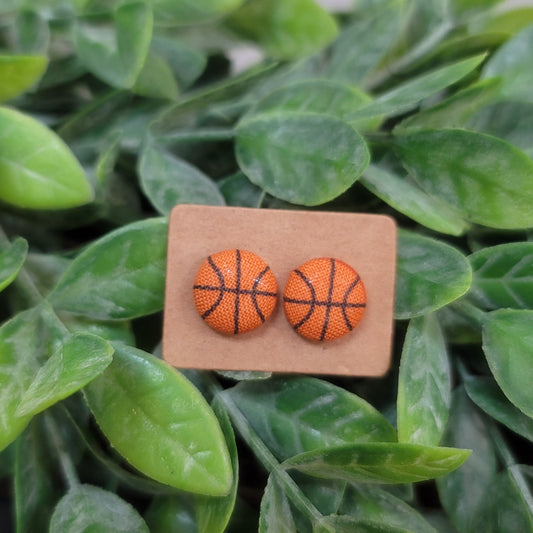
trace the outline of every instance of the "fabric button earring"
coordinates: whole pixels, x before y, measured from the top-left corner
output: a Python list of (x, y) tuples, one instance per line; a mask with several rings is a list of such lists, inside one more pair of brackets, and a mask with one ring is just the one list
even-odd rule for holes
[(193, 296), (197, 311), (203, 320), (216, 331), (227, 334), (241, 334), (255, 329), (263, 324), (273, 312), (277, 302), (277, 283), (271, 270), (264, 260), (252, 252), (238, 249), (223, 251), (210, 255), (199, 268), (194, 281)]
[(301, 265), (290, 273), (284, 292), (284, 308), (286, 316), (293, 329), (305, 338), (318, 341), (327, 341), (339, 338), (352, 331), (362, 318), (366, 308), (366, 293), (362, 280), (356, 271), (348, 264), (338, 259), (332, 258), (315, 258)]

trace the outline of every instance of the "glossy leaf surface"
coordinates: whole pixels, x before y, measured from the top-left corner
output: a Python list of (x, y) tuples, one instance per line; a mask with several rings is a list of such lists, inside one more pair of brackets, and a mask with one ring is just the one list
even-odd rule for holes
[(325, 381), (305, 377), (288, 379), (279, 379), (262, 382), (243, 382), (224, 393), (230, 396), (233, 401), (272, 452), (281, 460), (311, 450), (355, 442), (394, 441), (396, 437), (394, 430), (381, 414), (361, 398)]
[(395, 140), (395, 147), (405, 166), (427, 192), (440, 197), (452, 206), (458, 209), (465, 219), (487, 226), (506, 229), (521, 228), (533, 225), (533, 213), (530, 207), (533, 200), (533, 162), (524, 154), (511, 145), (497, 138), (469, 131), (452, 129), (450, 130), (426, 130), (398, 136)]
[(100, 427), (115, 448), (137, 469), (160, 482), (185, 491), (214, 496), (225, 496), (231, 488), (232, 476), (231, 463), (225, 440), (215, 415), (197, 389), (177, 371), (160, 360), (140, 350), (116, 343), (113, 362), (102, 375), (88, 385), (85, 390), (89, 405)]
[(398, 441), (426, 445), (438, 445), (448, 419), (451, 391), (451, 372), (444, 338), (435, 313), (411, 319), (406, 335), (402, 352), (398, 382), (397, 416), (398, 420)]
[(391, 443), (378, 443), (374, 442), (340, 446), (317, 450), (301, 454), (290, 459), (282, 464), (289, 469), (295, 469), (312, 476), (329, 479), (340, 479), (356, 483), (362, 482), (371, 483), (407, 483), (432, 479), (450, 472), (459, 467), (470, 455), (470, 451), (454, 448), (430, 447), (413, 444)]
[(48, 60), (45, 56), (31, 55), (14, 55), (10, 56), (4, 55), (0, 55), (0, 78), (2, 82), (0, 85), (0, 102), (7, 100), (19, 95), (33, 86), (43, 74), (46, 69), (48, 64)]
[(440, 241), (406, 231), (399, 230), (395, 306), (395, 318), (405, 319), (422, 315), (440, 308), (462, 296), (470, 286), (472, 274), (467, 258), (456, 249)]
[(512, 403), (529, 416), (533, 418), (533, 390), (529, 385), (533, 379), (533, 366), (531, 362), (533, 354), (533, 311), (500, 309), (492, 312), (487, 315), (483, 325), (483, 350), (495, 379), (502, 390)]
[(407, 178), (403, 178), (391, 172), (370, 164), (360, 179), (361, 183), (374, 194), (398, 211), (425, 226), (436, 231), (452, 235), (461, 235), (468, 228), (468, 224), (463, 220), (457, 211), (437, 197), (426, 193), (423, 189), (418, 187)]
[(95, 15), (79, 19), (75, 33), (76, 48), (80, 58), (86, 67), (95, 75), (111, 85), (120, 88), (131, 88), (134, 84), (142, 69), (147, 56), (152, 35), (152, 11), (144, 2), (131, 2), (119, 6), (114, 13), (112, 22)]
[(142, 518), (132, 506), (113, 493), (92, 485), (80, 485), (72, 488), (59, 502), (55, 510), (50, 523), (50, 533), (78, 533), (82, 531), (92, 531), (96, 533), (107, 531), (130, 533), (149, 533), (148, 527)]
[(16, 411), (17, 416), (35, 415), (57, 402), (76, 392), (105, 370), (112, 360), (113, 348), (109, 343), (94, 335), (80, 334), (73, 336), (65, 341), (59, 350), (54, 353), (40, 369), (24, 394)]
[(161, 214), (168, 215), (174, 206), (178, 204), (225, 205), (224, 198), (215, 184), (211, 179), (199, 170), (185, 161), (155, 147), (149, 145), (144, 149), (140, 163), (139, 171), (141, 178), (141, 185), (145, 193), (151, 202)]
[(525, 414), (511, 403), (506, 397), (493, 379), (489, 378), (474, 378), (472, 377), (465, 382), (465, 388), (471, 400), (480, 408), (491, 417), (500, 422), (516, 433), (533, 442), (533, 419)]
[(0, 291), (6, 287), (15, 279), (23, 264), (26, 258), (28, 248), (28, 244), (26, 240), (22, 238), (17, 238), (6, 248), (0, 251)]
[(354, 183), (369, 163), (369, 153), (363, 138), (348, 124), (330, 116), (317, 114), (293, 113), (266, 113), (245, 121), (238, 126), (236, 144), (236, 156), (241, 169), (253, 183), (259, 186), (274, 196), (295, 204), (316, 205), (327, 202), (339, 195)]
[(470, 291), (475, 300), (489, 310), (500, 308), (533, 309), (533, 242), (518, 242), (489, 247), (472, 254), (469, 258), (473, 271), (473, 282)]
[(64, 209), (78, 206), (91, 202), (93, 193), (82, 168), (68, 147), (57, 135), (35, 119), (12, 109), (0, 107), (0, 200), (18, 207), (36, 209)]
[(49, 297), (52, 304), (59, 309), (99, 319), (123, 319), (150, 314), (162, 308), (165, 270), (167, 222), (161, 219), (153, 219), (136, 222), (123, 227), (94, 242), (75, 259), (60, 279), (58, 284)]

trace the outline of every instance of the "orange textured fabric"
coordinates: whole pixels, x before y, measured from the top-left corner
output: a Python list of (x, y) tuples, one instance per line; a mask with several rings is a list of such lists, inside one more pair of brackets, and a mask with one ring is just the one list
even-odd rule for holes
[(309, 339), (320, 341), (332, 340), (343, 336), (351, 331), (359, 323), (365, 311), (366, 303), (366, 294), (364, 286), (358, 274), (351, 266), (340, 260), (332, 258), (317, 258), (304, 263), (290, 273), (284, 292), (284, 308), (288, 321), (299, 334)]
[(193, 290), (194, 301), (198, 312), (208, 325), (219, 332), (229, 334), (238, 334), (253, 330), (263, 324), (272, 313), (277, 301), (277, 283), (269, 266), (258, 255), (244, 250), (234, 249), (223, 251), (210, 255), (204, 262), (196, 274)]

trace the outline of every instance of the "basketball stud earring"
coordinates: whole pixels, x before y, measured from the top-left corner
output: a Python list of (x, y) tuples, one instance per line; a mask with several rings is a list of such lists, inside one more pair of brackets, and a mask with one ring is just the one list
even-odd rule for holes
[(301, 265), (290, 273), (284, 292), (284, 309), (288, 320), (294, 330), (304, 337), (316, 341), (327, 341), (339, 338), (352, 331), (362, 318), (366, 308), (366, 292), (362, 281), (359, 275), (352, 267), (339, 259), (331, 258), (315, 258)]
[(258, 255), (244, 250), (235, 249), (223, 251), (210, 255), (199, 268), (194, 281), (193, 296), (197, 311), (203, 320), (216, 331), (227, 334), (239, 334), (254, 330), (265, 322), (274, 310), (277, 300), (277, 283), (269, 266)]

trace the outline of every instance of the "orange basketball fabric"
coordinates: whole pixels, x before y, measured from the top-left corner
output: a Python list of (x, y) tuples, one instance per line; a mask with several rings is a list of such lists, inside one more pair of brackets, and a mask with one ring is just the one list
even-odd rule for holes
[(365, 311), (366, 303), (366, 295), (364, 286), (358, 274), (351, 266), (340, 260), (332, 258), (317, 258), (306, 262), (290, 273), (284, 292), (284, 308), (288, 321), (297, 332), (306, 338), (319, 341), (326, 341), (336, 339), (350, 332), (360, 321)]
[(208, 325), (217, 331), (228, 334), (238, 334), (253, 330), (263, 324), (272, 313), (277, 301), (277, 284), (274, 276), (270, 268), (260, 257), (253, 253), (245, 250), (234, 249), (223, 251), (210, 255), (204, 262), (196, 274), (193, 290), (194, 301), (198, 312)]

